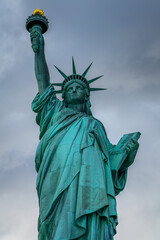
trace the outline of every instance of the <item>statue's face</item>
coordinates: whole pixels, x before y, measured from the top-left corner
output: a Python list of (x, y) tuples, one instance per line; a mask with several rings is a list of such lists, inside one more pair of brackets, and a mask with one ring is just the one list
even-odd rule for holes
[(86, 95), (86, 89), (81, 85), (78, 83), (74, 82), (68, 86), (65, 91), (65, 101), (69, 104), (80, 104), (85, 103)]

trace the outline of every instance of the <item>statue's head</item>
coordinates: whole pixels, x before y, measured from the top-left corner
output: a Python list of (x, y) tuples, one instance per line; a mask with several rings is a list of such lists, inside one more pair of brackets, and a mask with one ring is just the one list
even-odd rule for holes
[(90, 80), (87, 80), (85, 77), (88, 71), (92, 64), (92, 62), (89, 66), (84, 72), (82, 75), (77, 74), (73, 57), (72, 58), (72, 62), (73, 74), (69, 76), (68, 76), (61, 71), (60, 69), (55, 66), (56, 68), (59, 72), (64, 78), (64, 80), (62, 83), (58, 83), (52, 84), (56, 86), (61, 86), (61, 90), (55, 91), (57, 93), (62, 93), (62, 97), (64, 100), (65, 105), (67, 108), (68, 104), (86, 104), (86, 113), (91, 113), (89, 109), (91, 105), (89, 100), (90, 92), (93, 91), (106, 90), (103, 88), (90, 88), (89, 84), (97, 80), (103, 76), (100, 76)]
[(75, 80), (71, 82), (66, 86), (65, 87), (63, 91), (63, 95), (64, 101), (68, 104), (74, 104), (72, 105), (79, 104), (85, 104), (89, 99), (89, 91), (83, 83), (75, 79)]
[(64, 104), (66, 108), (67, 107), (70, 105), (77, 105), (82, 104), (84, 105), (85, 113), (89, 115), (92, 115), (90, 108), (91, 106), (89, 96), (90, 96), (90, 92), (88, 88), (83, 82), (78, 79), (73, 79), (75, 80), (70, 81), (65, 85), (63, 89), (62, 96), (64, 100)]

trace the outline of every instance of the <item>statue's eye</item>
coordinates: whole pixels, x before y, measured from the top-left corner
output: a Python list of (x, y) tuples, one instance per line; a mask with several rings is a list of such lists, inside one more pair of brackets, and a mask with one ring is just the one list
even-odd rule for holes
[(73, 91), (72, 90), (72, 87), (71, 87), (66, 90), (69, 92)]
[(79, 86), (78, 85), (77, 90), (83, 90), (83, 88)]

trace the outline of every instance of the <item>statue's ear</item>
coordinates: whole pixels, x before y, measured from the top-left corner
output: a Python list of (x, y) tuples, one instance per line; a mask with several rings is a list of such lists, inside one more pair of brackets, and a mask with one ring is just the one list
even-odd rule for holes
[(90, 90), (86, 89), (86, 94), (85, 99), (86, 103), (89, 99), (90, 93), (89, 95), (89, 91)]
[(86, 103), (89, 99), (89, 96), (86, 95), (85, 97), (85, 101)]

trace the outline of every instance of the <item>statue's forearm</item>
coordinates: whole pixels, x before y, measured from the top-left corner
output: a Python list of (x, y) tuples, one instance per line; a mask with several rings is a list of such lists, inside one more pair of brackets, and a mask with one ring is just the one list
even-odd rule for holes
[(38, 87), (40, 95), (44, 92), (44, 90), (48, 87), (50, 82), (50, 78), (48, 68), (45, 57), (44, 50), (42, 50), (35, 53), (35, 73), (38, 85)]

